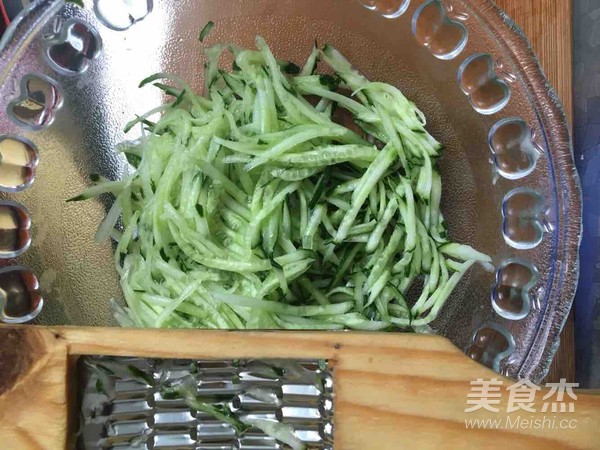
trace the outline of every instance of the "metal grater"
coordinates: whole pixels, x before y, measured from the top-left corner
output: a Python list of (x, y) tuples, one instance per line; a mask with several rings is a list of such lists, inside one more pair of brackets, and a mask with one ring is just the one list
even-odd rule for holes
[(79, 401), (80, 421), (76, 449), (111, 449), (166, 450), (183, 449), (206, 450), (281, 450), (291, 448), (253, 427), (239, 436), (231, 425), (206, 413), (192, 410), (183, 399), (165, 399), (161, 392), (166, 387), (192, 375), (199, 395), (217, 399), (228, 407), (240, 418), (267, 419), (291, 425), (295, 436), (304, 442), (309, 450), (331, 450), (333, 445), (333, 377), (324, 360), (178, 360), (85, 356), (80, 359), (80, 380)]

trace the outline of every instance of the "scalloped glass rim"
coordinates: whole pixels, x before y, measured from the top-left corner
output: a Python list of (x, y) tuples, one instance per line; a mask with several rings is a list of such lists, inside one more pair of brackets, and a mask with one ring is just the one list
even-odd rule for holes
[[(4, 295), (0, 288), (0, 322), (7, 324), (24, 324), (36, 318), (42, 310), (44, 302), (43, 296), (40, 298), (39, 302), (34, 309), (21, 316), (10, 316), (5, 313), (5, 302)], [(0, 268), (0, 275), (12, 272), (27, 272), (32, 274), (35, 278), (39, 286), (39, 282), (35, 276), (27, 267), (16, 265), (14, 266)]]
[[(48, 39), (45, 45), (45, 49), (44, 54), (49, 65), (58, 73), (69, 76), (79, 76), (87, 71), (92, 60), (98, 57), (102, 51), (102, 40), (98, 31), (94, 28), (89, 26), (85, 21), (78, 19), (69, 19), (62, 24), (61, 28), (53, 37)], [(55, 61), (51, 54), (52, 47), (55, 45), (64, 43), (71, 32), (76, 25), (81, 25), (93, 36), (96, 41), (96, 50), (90, 59), (89, 57), (85, 66), (80, 70), (72, 70), (62, 66)]]
[[(493, 32), (519, 63), (521, 75), (526, 82), (538, 110), (543, 110), (547, 114), (538, 114), (538, 120), (543, 124), (544, 140), (547, 147), (552, 150), (552, 171), (560, 189), (557, 198), (559, 203), (556, 214), (561, 216), (559, 239), (563, 242), (562, 255), (556, 260), (563, 262), (553, 267), (553, 287), (547, 292), (548, 298), (543, 316), (543, 323), (539, 326), (528, 356), (518, 372), (516, 377), (541, 380), (546, 376), (555, 353), (560, 344), (560, 334), (566, 321), (574, 298), (579, 272), (579, 249), (582, 232), (582, 212), (580, 180), (574, 164), (573, 147), (567, 124), (566, 115), (556, 92), (546, 79), (540, 63), (523, 31), (508, 15), (494, 4), (485, 0), (470, 0)], [(555, 252), (558, 246), (554, 245)]]
[[(0, 146), (3, 141), (15, 141), (19, 142), (28, 148), (32, 153), (32, 159), (29, 161), (28, 166), (32, 171), (30, 176), (22, 183), (18, 185), (8, 186), (0, 183), (0, 191), (4, 192), (13, 193), (21, 192), (26, 189), (35, 181), (36, 173), (36, 169), (39, 162), (39, 152), (35, 144), (30, 140), (24, 137), (14, 134), (0, 134)], [(1, 160), (0, 163), (0, 174), (2, 170), (1, 167)], [(2, 151), (0, 151), (0, 156), (2, 155)]]

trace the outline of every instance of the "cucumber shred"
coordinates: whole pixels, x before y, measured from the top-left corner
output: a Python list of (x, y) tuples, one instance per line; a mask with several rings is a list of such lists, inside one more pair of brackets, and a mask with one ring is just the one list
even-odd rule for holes
[(199, 34), (199, 41), (202, 42), (206, 39), (211, 32), (214, 26), (214, 22), (213, 21), (209, 21), (201, 30)]
[[(477, 262), (489, 269), (492, 259), (468, 246), (449, 242), (440, 207), (442, 185), (436, 162), (443, 147), (425, 130), (425, 117), (394, 85), (369, 81), (333, 46), (313, 47), (306, 62), (300, 65), (276, 59), (263, 38), (257, 37), (255, 50), (220, 44), (205, 49), (205, 94), (199, 95), (178, 76), (162, 73), (147, 77), (139, 86), (158, 87), (174, 99), (132, 120), (126, 128), (142, 127), (142, 139), (121, 149), (133, 166), (130, 174), (118, 182), (95, 176), (93, 185), (71, 201), (84, 200), (106, 194), (114, 195), (117, 201), (98, 232), (99, 241), (111, 236), (119, 239), (115, 260), (127, 306), (118, 308), (117, 318), (124, 326), (252, 329), (256, 328), (393, 330), (426, 325), (434, 320), (460, 279)], [(350, 129), (333, 119), (337, 107), (348, 111), (359, 128)], [(417, 279), (425, 279), (417, 301), (407, 305), (406, 294)], [(220, 55), (228, 51), (235, 59), (231, 71), (218, 67)], [(318, 75), (319, 64), (327, 66), (335, 75)], [(209, 22), (198, 38), (204, 41), (213, 25)], [(122, 232), (113, 231), (116, 223), (122, 224)]]

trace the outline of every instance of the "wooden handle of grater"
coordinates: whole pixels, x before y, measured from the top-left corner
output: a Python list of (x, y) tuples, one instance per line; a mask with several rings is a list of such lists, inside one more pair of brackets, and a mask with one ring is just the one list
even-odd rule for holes
[[(5, 449), (65, 449), (74, 424), (69, 424), (69, 383), (74, 377), (69, 364), (80, 355), (99, 355), (186, 358), (326, 358), (334, 369), (335, 413), (335, 448), (342, 450), (378, 450), (407, 448), (424, 450), (441, 448), (584, 449), (597, 448), (600, 438), (600, 397), (578, 392), (574, 412), (558, 413), (542, 413), (541, 391), (537, 394), (536, 413), (520, 411), (509, 414), (481, 410), (465, 413), (466, 402), (471, 380), (500, 378), (507, 387), (513, 383), (469, 359), (444, 338), (434, 336), (402, 334), (323, 332), (247, 332), (172, 330), (135, 330), (115, 328), (90, 328), (0, 327), (0, 441)], [(522, 427), (509, 429), (466, 429), (465, 420), (499, 420), (503, 428), (516, 423), (520, 415)], [(503, 393), (500, 409), (505, 411), (508, 394)], [(534, 420), (539, 420), (541, 428), (536, 428)], [(531, 421), (531, 425), (522, 423), (523, 419)]]

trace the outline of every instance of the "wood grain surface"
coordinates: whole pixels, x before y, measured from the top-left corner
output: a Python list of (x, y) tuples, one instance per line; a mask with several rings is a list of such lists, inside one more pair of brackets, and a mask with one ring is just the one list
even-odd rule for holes
[[(541, 64), (551, 85), (555, 88), (562, 102), (571, 126), (573, 117), (572, 82), (573, 78), (572, 31), (572, 0), (496, 0), (496, 4), (505, 10), (522, 29), (528, 37), (534, 50), (538, 56)], [(546, 381), (557, 381), (563, 377), (570, 381), (575, 381), (574, 319), (571, 313), (561, 334), (561, 343), (547, 377)]]
[[(466, 357), (446, 339), (430, 335), (311, 332), (247, 332), (94, 328), (57, 328), (27, 327), (20, 330), (24, 348), (17, 344), (17, 352), (27, 349), (35, 342), (34, 363), (0, 398), (0, 448), (13, 450), (64, 449), (69, 438), (67, 431), (67, 380), (75, 380), (75, 374), (67, 371), (67, 362), (80, 354), (183, 358), (326, 358), (334, 370), (335, 414), (335, 448), (340, 450), (457, 449), (597, 449), (600, 439), (600, 397), (578, 392), (574, 413), (548, 414), (540, 412), (543, 392), (538, 392), (533, 413), (518, 411), (505, 414), (508, 396), (505, 392), (499, 405), (501, 412), (481, 410), (465, 413), (466, 402), (471, 380), (503, 378)], [(514, 423), (519, 415), (531, 420), (558, 417), (556, 428), (465, 429), (465, 420), (482, 419), (506, 421), (509, 416)], [(9, 327), (0, 327), (0, 342), (15, 330)], [(564, 418), (575, 426), (566, 431), (558, 426)], [(504, 388), (513, 382), (504, 379)]]
[[(63, 450), (68, 436), (67, 407), (67, 347), (65, 342), (54, 338), (53, 334), (47, 330), (41, 332), (28, 328), (0, 328), (0, 341), (3, 347), (0, 356), (0, 448), (4, 450)], [(10, 375), (15, 369), (19, 371), (18, 378)]]

